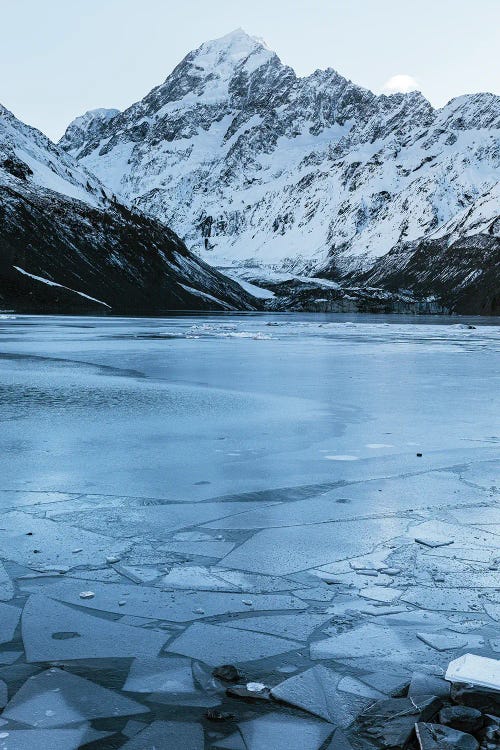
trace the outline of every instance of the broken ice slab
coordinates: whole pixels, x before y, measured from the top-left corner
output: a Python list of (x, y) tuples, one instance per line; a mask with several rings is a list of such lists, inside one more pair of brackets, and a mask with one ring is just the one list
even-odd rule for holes
[(244, 739), (246, 750), (296, 750), (318, 750), (332, 733), (334, 727), (320, 721), (291, 717), (276, 713), (273, 713), (241, 723), (239, 729)]
[(405, 689), (408, 685), (410, 673), (406, 672), (383, 670), (385, 671), (370, 673), (358, 676), (358, 679), (376, 690), (388, 696), (397, 697), (402, 694)]
[(203, 729), (200, 724), (192, 722), (174, 722), (157, 720), (148, 726), (130, 739), (122, 746), (122, 750), (204, 750), (204, 738)]
[(23, 652), (17, 651), (0, 651), (0, 665), (9, 665), (14, 663), (21, 656)]
[[(64, 602), (104, 611), (177, 622), (185, 622), (232, 612), (264, 611), (269, 610), (303, 610), (308, 607), (303, 601), (288, 594), (252, 594), (250, 598), (240, 593), (231, 593), (175, 590), (166, 592), (155, 587), (142, 587), (124, 584), (95, 583), (92, 588), (96, 595), (91, 599), (80, 600), (81, 584), (73, 580), (66, 579), (55, 582), (33, 581), (22, 585), (23, 591), (40, 592)], [(251, 601), (250, 605), (244, 602)]]
[(313, 588), (295, 590), (294, 595), (307, 601), (318, 601), (327, 602), (331, 601), (336, 594), (335, 589), (324, 586), (322, 587), (311, 587)]
[(269, 635), (238, 630), (221, 625), (214, 625), (199, 623), (193, 623), (179, 637), (169, 644), (167, 651), (197, 659), (211, 666), (223, 664), (244, 662), (258, 660), (300, 648), (304, 644)]
[(398, 536), (406, 530), (409, 521), (392, 516), (387, 518), (368, 519), (282, 528), (272, 528), (259, 532), (234, 550), (222, 562), (227, 567), (276, 575), (281, 575), (321, 566), (333, 561), (361, 555), (371, 551), (374, 546)]
[(229, 553), (235, 547), (234, 543), (212, 539), (211, 541), (170, 541), (160, 546), (158, 550), (163, 551), (180, 554), (197, 555), (206, 557), (221, 558)]
[(84, 740), (87, 730), (85, 726), (72, 729), (45, 729), (39, 730), (35, 729), (27, 730), (22, 729), (8, 730), (0, 727), (0, 750), (36, 750), (70, 750), (78, 750), (81, 746), (82, 740)]
[(368, 623), (339, 634), (327, 639), (311, 643), (310, 654), (312, 659), (349, 659), (362, 657), (370, 659), (381, 657), (392, 663), (402, 663), (417, 658), (418, 652), (412, 643), (412, 639), (398, 629), (376, 624)]
[(130, 692), (145, 693), (161, 692), (174, 693), (193, 693), (196, 689), (192, 673), (191, 660), (182, 658), (171, 657), (152, 659), (136, 658), (132, 662), (128, 676), (122, 690)]
[[(4, 558), (26, 566), (36, 563), (37, 567), (44, 565), (55, 565), (72, 567), (78, 565), (95, 565), (98, 560), (104, 560), (110, 549), (122, 553), (129, 547), (129, 543), (95, 533), (77, 529), (67, 524), (32, 516), (22, 512), (10, 512), (2, 515), (2, 530), (0, 530), (0, 548)], [(82, 547), (82, 552), (75, 556), (73, 549)], [(99, 525), (99, 532), (107, 526)]]
[(498, 548), (498, 539), (496, 535), (482, 529), (435, 520), (430, 520), (412, 526), (408, 532), (408, 537), (412, 538), (430, 548), (438, 548), (446, 546), (455, 545), (458, 547), (485, 547), (493, 549)]
[(175, 588), (196, 590), (217, 591), (233, 592), (239, 590), (237, 586), (233, 585), (219, 576), (213, 571), (201, 566), (184, 566), (173, 567), (168, 574), (163, 577), (161, 583), (166, 588)]
[(443, 725), (418, 722), (415, 726), (415, 730), (419, 745), (421, 750), (479, 750), (479, 742), (470, 734), (459, 731)]
[(475, 686), (489, 688), (500, 691), (500, 660), (487, 658), (468, 653), (449, 663), (445, 676), (445, 679), (451, 682), (469, 684)]
[(6, 643), (12, 640), (21, 614), (21, 610), (14, 606), (4, 604), (0, 602), (0, 643)]
[(29, 678), (10, 701), (3, 713), (4, 717), (17, 722), (41, 728), (57, 727), (93, 719), (134, 715), (149, 712), (146, 707), (122, 695), (83, 678), (59, 669), (50, 669)]
[(283, 615), (251, 617), (234, 620), (225, 624), (229, 627), (244, 630), (266, 633), (284, 638), (306, 641), (316, 629), (327, 622), (331, 619), (329, 615), (303, 614), (293, 614), (291, 615)]
[[(245, 512), (221, 520), (206, 522), (206, 528), (217, 529), (266, 529), (277, 527), (303, 525), (358, 518), (366, 513), (366, 508), (376, 507), (379, 514), (393, 514), (395, 509), (399, 511), (436, 506), (456, 505), (466, 502), (474, 502), (477, 498), (477, 492), (463, 484), (456, 475), (450, 472), (435, 471), (428, 474), (419, 474), (414, 476), (386, 478), (359, 482), (359, 477), (351, 477), (356, 480), (350, 485), (334, 489), (315, 497), (280, 504), (243, 509)], [(360, 465), (339, 467), (335, 469), (337, 474), (344, 469), (353, 474), (360, 471)]]
[(132, 529), (134, 534), (164, 541), (173, 532), (202, 524), (212, 520), (226, 518), (255, 508), (262, 507), (262, 503), (242, 502), (199, 502), (195, 503), (170, 503), (141, 507), (128, 507), (125, 514), (122, 508), (101, 508), (98, 513), (94, 509), (60, 514), (52, 517), (59, 522), (63, 521), (66, 525), (99, 532), (104, 528), (113, 528), (115, 537), (130, 537)]
[(443, 679), (433, 674), (418, 671), (413, 673), (408, 691), (408, 697), (418, 700), (425, 696), (433, 695), (442, 698), (448, 698), (450, 694), (450, 684)]
[(32, 595), (25, 605), (22, 617), (22, 635), (28, 662), (48, 662), (84, 659), (136, 657), (138, 654), (154, 656), (158, 654), (168, 638), (167, 633), (129, 626), (90, 615), (85, 612), (71, 608), (41, 595)]
[(398, 599), (403, 592), (402, 590), (390, 587), (382, 586), (372, 586), (360, 590), (359, 595), (364, 598), (386, 603), (392, 602)]
[(2, 563), (0, 561), (0, 601), (10, 601), (14, 596), (14, 589), (13, 584), (11, 579), (7, 573)]
[[(290, 678), (271, 689), (271, 695), (278, 700), (300, 708), (341, 727), (348, 727), (356, 718), (375, 698), (381, 696), (376, 691), (372, 691), (372, 697), (366, 698), (358, 693), (371, 690), (364, 684), (358, 684), (355, 678), (351, 678), (353, 684), (346, 682), (347, 691), (342, 690), (340, 683), (345, 680), (344, 676), (332, 671), (321, 665), (317, 665), (301, 673)], [(359, 689), (357, 694), (352, 693), (352, 688)]]
[(465, 588), (459, 588), (413, 587), (400, 597), (402, 601), (413, 604), (423, 609), (442, 611), (472, 612), (483, 611), (483, 600), (481, 596), (481, 592)]
[(468, 647), (477, 648), (482, 648), (486, 644), (483, 637), (457, 633), (449, 631), (441, 631), (436, 633), (427, 633), (417, 632), (416, 635), (420, 640), (438, 651), (444, 651)]

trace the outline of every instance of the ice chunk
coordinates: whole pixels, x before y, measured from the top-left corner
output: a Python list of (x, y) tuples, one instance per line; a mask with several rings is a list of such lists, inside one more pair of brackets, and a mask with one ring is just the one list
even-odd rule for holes
[(484, 646), (484, 639), (479, 636), (469, 636), (465, 634), (461, 634), (448, 631), (442, 631), (437, 633), (427, 633), (417, 632), (416, 634), (419, 639), (436, 650), (441, 651), (467, 647), (471, 646), (477, 648)]
[(228, 554), (235, 547), (234, 543), (212, 539), (213, 540), (195, 541), (170, 541), (157, 548), (162, 551), (193, 555), (198, 555), (208, 557), (220, 558)]
[(137, 702), (85, 679), (59, 669), (50, 669), (29, 678), (11, 700), (4, 711), (2, 716), (14, 721), (42, 728), (56, 727), (99, 718), (124, 716), (147, 713), (148, 709)]
[(312, 643), (310, 647), (311, 659), (347, 659), (363, 657), (370, 658), (381, 657), (393, 662), (402, 661), (407, 661), (416, 655), (415, 648), (411, 654), (410, 643), (406, 643), (399, 630), (390, 627), (368, 623), (347, 631), (328, 639)]
[(163, 577), (162, 582), (165, 588), (175, 588), (214, 591), (238, 591), (238, 587), (229, 583), (208, 569), (200, 566), (184, 566), (182, 567), (174, 567), (167, 575)]
[(400, 590), (395, 588), (380, 586), (373, 586), (362, 589), (359, 593), (361, 597), (385, 603), (392, 602), (398, 599), (403, 592)]
[(0, 643), (5, 643), (12, 640), (22, 611), (16, 607), (0, 603)]
[[(109, 549), (124, 551), (129, 547), (128, 542), (114, 540), (104, 535), (78, 529), (64, 523), (28, 515), (22, 512), (14, 511), (2, 515), (2, 526), (5, 530), (0, 530), (0, 545), (3, 557), (29, 567), (36, 562), (36, 566), (51, 565), (72, 567), (76, 565), (95, 565), (96, 561), (104, 558)], [(72, 549), (82, 547), (84, 551), (75, 556)], [(98, 524), (99, 531), (107, 527), (103, 524)], [(34, 549), (39, 550), (35, 555)], [(28, 536), (28, 531), (33, 533)]]
[(204, 750), (204, 736), (202, 727), (199, 723), (187, 722), (154, 721), (153, 723), (130, 739), (122, 746), (122, 750)]
[(332, 733), (333, 727), (320, 721), (291, 717), (273, 713), (240, 724), (239, 729), (244, 739), (247, 750), (298, 750), (318, 750)]
[(295, 615), (266, 616), (247, 618), (235, 620), (227, 623), (228, 627), (258, 632), (267, 633), (285, 638), (289, 638), (302, 641), (306, 641), (316, 629), (331, 619), (329, 615), (301, 614), (293, 614)]
[[(141, 587), (124, 584), (115, 584), (99, 583), (94, 584), (95, 598), (84, 600), (79, 599), (80, 586), (77, 582), (67, 579), (55, 582), (36, 581), (23, 584), (23, 589), (29, 591), (42, 592), (51, 597), (67, 603), (105, 611), (177, 622), (185, 622), (229, 612), (248, 612), (249, 606), (243, 603), (244, 597), (239, 593), (205, 592), (194, 592), (179, 590), (168, 592), (152, 587)], [(304, 602), (290, 595), (274, 595), (253, 595), (251, 610), (283, 610), (306, 609)]]
[[(360, 713), (372, 700), (361, 697), (359, 693), (370, 689), (359, 682), (360, 691), (356, 694), (340, 690), (340, 684), (345, 678), (341, 675), (321, 665), (317, 665), (298, 675), (293, 676), (271, 689), (272, 696), (276, 699), (303, 709), (340, 727), (348, 727)], [(352, 685), (346, 684), (347, 689), (358, 686), (357, 681), (352, 677)]]
[(445, 679), (451, 682), (472, 684), (474, 686), (490, 688), (495, 690), (500, 691), (500, 660), (487, 658), (468, 653), (449, 663), (445, 676)]
[(361, 555), (371, 551), (374, 546), (399, 535), (405, 531), (408, 521), (390, 516), (389, 518), (367, 519), (281, 528), (271, 528), (259, 532), (234, 550), (223, 560), (224, 566), (251, 571), (279, 575), (310, 569), (333, 561)]
[(226, 626), (195, 623), (190, 626), (176, 639), (168, 647), (168, 651), (197, 659), (211, 666), (222, 664), (252, 661), (287, 652), (301, 647), (301, 644), (294, 641), (263, 634), (237, 630)]
[(483, 608), (481, 592), (465, 588), (446, 588), (414, 587), (401, 596), (401, 600), (428, 610), (446, 611), (469, 612), (482, 611)]
[(194, 693), (196, 689), (193, 678), (190, 660), (181, 658), (170, 657), (153, 659), (136, 658), (132, 663), (126, 682), (122, 689), (129, 692), (146, 693), (158, 692), (177, 693)]
[(28, 600), (24, 608), (22, 619), (22, 634), (28, 662), (62, 661), (62, 660), (135, 657), (140, 654), (153, 656), (159, 653), (168, 637), (166, 633), (133, 627), (92, 616), (80, 610), (76, 610), (40, 595), (33, 595)]
[(0, 750), (36, 750), (70, 750), (78, 750), (86, 734), (86, 726), (79, 727), (81, 728), (67, 729), (24, 730), (18, 729), (5, 731), (5, 729), (0, 729)]

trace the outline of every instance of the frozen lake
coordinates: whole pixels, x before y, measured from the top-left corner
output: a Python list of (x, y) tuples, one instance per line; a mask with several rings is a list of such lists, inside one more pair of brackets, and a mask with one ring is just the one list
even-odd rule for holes
[[(140, 319), (0, 316), (0, 671), (9, 702), (0, 721), (0, 750), (15, 748), (119, 748), (164, 748), (293, 749), (289, 736), (295, 736), (301, 750), (320, 750), (339, 725), (348, 733), (358, 712), (419, 670), (438, 677), (450, 659), (467, 652), (498, 657), (500, 514), (498, 509), (500, 321), (491, 319), (265, 314)], [(213, 667), (234, 663), (248, 680), (274, 688), (280, 703), (265, 699), (248, 703), (225, 694), (228, 683), (210, 678)], [(236, 717), (221, 724), (208, 720), (204, 712), (214, 707)], [(324, 692), (334, 696), (325, 709)]]

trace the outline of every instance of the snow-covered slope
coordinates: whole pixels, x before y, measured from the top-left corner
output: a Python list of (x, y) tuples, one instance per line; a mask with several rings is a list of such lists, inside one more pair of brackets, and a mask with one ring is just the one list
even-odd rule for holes
[(223, 276), (190, 253), (180, 239), (163, 224), (132, 211), (118, 202), (110, 190), (106, 191), (100, 182), (38, 131), (23, 124), (0, 106), (0, 307), (29, 312), (79, 312), (83, 311), (154, 312), (171, 309), (212, 309), (221, 310), (254, 309), (254, 300), (235, 282)]
[(190, 52), (163, 83), (125, 111), (109, 115), (89, 114), (70, 125), (60, 144), (124, 200), (170, 225), (195, 250), (214, 265), (262, 264), (299, 272), (339, 274), (364, 271), (395, 246), (439, 230), (472, 205), (497, 182), (500, 163), (500, 96), (477, 94), (456, 98), (438, 111), (418, 92), (377, 96), (345, 79), (331, 68), (300, 79), (263, 42), (239, 30)]

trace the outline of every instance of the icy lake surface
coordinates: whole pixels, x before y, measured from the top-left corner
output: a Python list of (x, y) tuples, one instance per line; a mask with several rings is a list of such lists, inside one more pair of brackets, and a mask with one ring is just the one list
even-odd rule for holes
[[(499, 366), (500, 328), (496, 319), (297, 315), (188, 316), (153, 319), (0, 316), (0, 707), (0, 750), (137, 749), (319, 750), (345, 747), (341, 735), (356, 735), (356, 716), (412, 679), (440, 681), (450, 660), (469, 652), (491, 658), (500, 656)], [(230, 683), (212, 676), (213, 668), (233, 663), (253, 700), (225, 694)], [(213, 711), (234, 715), (214, 723)]]

